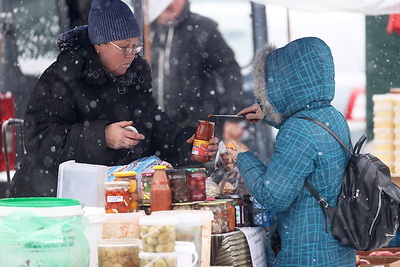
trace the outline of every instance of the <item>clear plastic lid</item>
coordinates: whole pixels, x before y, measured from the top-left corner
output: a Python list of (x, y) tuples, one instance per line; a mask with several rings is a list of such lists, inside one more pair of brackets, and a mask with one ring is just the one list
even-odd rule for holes
[(141, 226), (158, 225), (176, 225), (177, 223), (177, 219), (171, 216), (167, 216), (167, 215), (162, 216), (148, 215), (150, 216), (145, 216), (140, 218), (139, 223)]
[(102, 239), (97, 241), (96, 244), (97, 247), (116, 247), (133, 246), (141, 248), (142, 246), (142, 240), (140, 239), (120, 238), (114, 238), (110, 239)]

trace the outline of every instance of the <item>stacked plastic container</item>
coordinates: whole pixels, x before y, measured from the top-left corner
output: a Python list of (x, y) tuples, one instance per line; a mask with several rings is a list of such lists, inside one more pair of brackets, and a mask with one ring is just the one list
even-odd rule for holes
[[(395, 103), (394, 99), (400, 95), (390, 94), (379, 94), (372, 97), (374, 105), (373, 111), (373, 115), (374, 129), (373, 128), (374, 136), (373, 144), (374, 150), (374, 155), (381, 159), (390, 168), (391, 172), (394, 172), (394, 164), (395, 160), (394, 155), (395, 147), (394, 132), (395, 134), (394, 123), (394, 110)], [(399, 103), (399, 109), (400, 107), (400, 101)], [(400, 111), (399, 113), (399, 119), (400, 117)]]
[(397, 90), (392, 90), (397, 93), (392, 93), (393, 100), (394, 104), (393, 111), (393, 121), (394, 135), (393, 133), (394, 141), (394, 162), (393, 171), (391, 170), (392, 171), (394, 175), (398, 176), (399, 173), (400, 175), (400, 94), (396, 92), (400, 88), (396, 88)]

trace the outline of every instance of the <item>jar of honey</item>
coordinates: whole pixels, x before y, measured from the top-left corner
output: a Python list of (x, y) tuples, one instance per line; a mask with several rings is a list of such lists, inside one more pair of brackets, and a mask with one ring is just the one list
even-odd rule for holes
[(134, 171), (121, 171), (123, 172), (118, 172), (114, 173), (115, 178), (114, 181), (124, 181), (129, 182), (130, 203), (130, 212), (133, 212), (138, 210), (138, 185), (136, 177), (136, 172)]
[(104, 183), (105, 197), (105, 209), (106, 213), (128, 213), (130, 210), (130, 201), (129, 182), (123, 181), (116, 181)]
[(196, 161), (203, 162), (207, 162), (212, 160), (212, 159), (208, 154), (209, 150), (208, 149), (209, 144), (210, 146), (209, 140), (213, 137), (214, 133), (214, 127), (215, 123), (207, 121), (199, 120), (197, 126), (195, 134), (194, 139), (191, 158)]

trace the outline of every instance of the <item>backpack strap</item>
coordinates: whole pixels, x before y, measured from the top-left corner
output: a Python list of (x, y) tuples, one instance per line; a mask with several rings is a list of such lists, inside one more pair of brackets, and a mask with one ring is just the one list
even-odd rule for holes
[[(318, 202), (323, 212), (326, 224), (326, 231), (328, 234), (328, 225), (327, 210), (329, 206), (328, 202), (316, 192), (316, 190), (305, 180), (304, 184), (305, 186)], [(353, 156), (353, 153), (344, 143), (331, 129), (321, 122), (312, 118), (308, 117), (296, 117), (298, 118), (307, 120), (315, 123), (324, 129), (335, 138), (338, 143), (349, 153)]]
[(307, 120), (315, 123), (323, 128), (334, 137), (341, 146), (348, 152), (352, 155), (353, 155), (353, 153), (344, 143), (331, 129), (321, 122), (312, 118), (308, 117), (298, 117), (298, 118)]

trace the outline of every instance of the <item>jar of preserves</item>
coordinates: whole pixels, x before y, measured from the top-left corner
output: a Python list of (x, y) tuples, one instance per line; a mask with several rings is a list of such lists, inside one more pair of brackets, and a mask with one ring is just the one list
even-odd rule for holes
[(195, 208), (195, 203), (191, 202), (186, 202), (184, 203), (175, 203), (172, 205), (172, 209), (175, 210), (194, 210)]
[(123, 172), (118, 172), (114, 173), (115, 178), (114, 181), (124, 181), (129, 182), (129, 186), (130, 198), (131, 202), (130, 203), (130, 211), (133, 212), (138, 210), (138, 198), (139, 200), (138, 193), (138, 186), (136, 176), (136, 172), (134, 171), (121, 171)]
[(150, 202), (150, 206), (151, 212), (155, 211), (168, 210), (172, 210), (172, 194), (166, 172), (166, 166), (160, 166), (154, 166), (154, 173), (152, 179), (150, 194), (151, 195)]
[(206, 200), (206, 176), (205, 169), (203, 168), (191, 168), (186, 170), (187, 171), (188, 191), (188, 197), (190, 202), (193, 201), (202, 201)]
[(123, 181), (117, 182), (110, 182), (104, 183), (105, 197), (105, 209), (106, 213), (128, 213), (130, 210), (130, 201), (129, 182)]
[(236, 223), (236, 213), (235, 208), (233, 204), (233, 200), (229, 199), (220, 199), (222, 200), (217, 200), (217, 202), (224, 203), (225, 203), (228, 213), (229, 230), (230, 232), (235, 231)]
[(172, 170), (167, 170), (167, 175), (169, 180), (172, 193), (172, 202), (175, 203), (189, 202), (188, 189), (188, 183), (185, 169), (174, 169)]
[(209, 149), (208, 151), (209, 140), (213, 137), (214, 133), (214, 127), (215, 123), (207, 121), (199, 120), (197, 126), (194, 138), (191, 158), (196, 161), (203, 162), (207, 162), (212, 160), (212, 158), (208, 156)]
[(153, 172), (147, 172), (145, 173), (141, 173), (141, 197), (140, 197), (142, 205), (143, 204), (150, 204), (150, 198), (151, 183), (153, 175)]
[(198, 210), (203, 210), (212, 211), (213, 215), (214, 215), (214, 219), (212, 220), (211, 231), (212, 234), (218, 234), (230, 232), (229, 221), (229, 212), (227, 209), (227, 204), (219, 201), (210, 201), (208, 202), (198, 203), (197, 206)]

